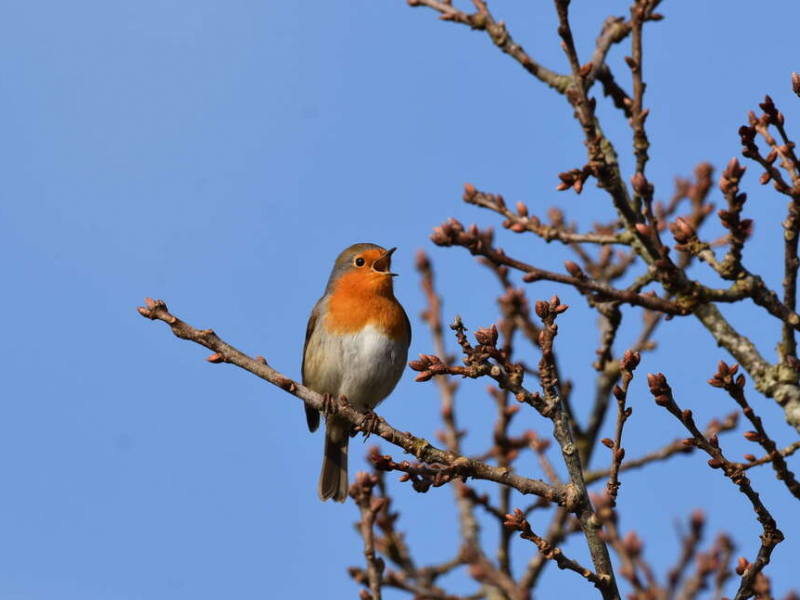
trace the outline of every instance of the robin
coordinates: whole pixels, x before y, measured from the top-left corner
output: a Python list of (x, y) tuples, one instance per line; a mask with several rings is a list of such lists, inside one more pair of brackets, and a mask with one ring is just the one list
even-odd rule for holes
[[(358, 243), (344, 250), (337, 258), (322, 298), (314, 306), (307, 326), (302, 367), (303, 384), (316, 392), (335, 398), (343, 395), (353, 408), (368, 414), (394, 389), (403, 371), (411, 338), (410, 324), (404, 309), (393, 295), (393, 277), (397, 275), (391, 272), (391, 257), (396, 248), (387, 250), (374, 244)], [(346, 499), (348, 487), (347, 454), (351, 424), (333, 415), (326, 418), (324, 456), (318, 487), (319, 499), (342, 502)], [(305, 408), (309, 431), (314, 432), (320, 424), (320, 412), (307, 404)]]

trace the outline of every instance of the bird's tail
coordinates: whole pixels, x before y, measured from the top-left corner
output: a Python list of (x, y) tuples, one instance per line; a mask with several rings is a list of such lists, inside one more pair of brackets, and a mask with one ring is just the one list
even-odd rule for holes
[(330, 498), (337, 502), (343, 502), (347, 499), (348, 487), (348, 474), (347, 457), (349, 438), (349, 425), (331, 419), (326, 423), (324, 457), (318, 487), (318, 496), (324, 501)]

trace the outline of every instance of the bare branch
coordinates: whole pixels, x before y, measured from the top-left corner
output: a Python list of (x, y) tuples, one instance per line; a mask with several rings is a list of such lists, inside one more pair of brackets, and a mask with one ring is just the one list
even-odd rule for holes
[(704, 528), (706, 520), (703, 512), (699, 510), (695, 510), (692, 514), (689, 520), (689, 534), (683, 537), (682, 542), (681, 554), (676, 565), (668, 572), (667, 579), (667, 597), (672, 598), (686, 570), (697, 552), (697, 548), (702, 538)]
[(571, 80), (566, 76), (557, 74), (539, 63), (529, 56), (521, 46), (515, 42), (502, 21), (496, 21), (483, 3), (483, 9), (473, 13), (469, 13), (456, 9), (449, 2), (442, 0), (407, 0), (410, 6), (424, 6), (439, 12), (442, 20), (464, 24), (474, 30), (485, 31), (499, 49), (513, 58), (529, 73), (558, 92), (563, 93)]
[[(505, 472), (484, 463), (438, 449), (426, 440), (399, 431), (381, 420), (374, 432), (382, 438), (410, 453), (423, 463), (447, 465), (456, 469), (459, 475), (492, 481), (513, 487), (522, 493), (541, 496), (560, 505), (573, 506), (575, 500), (573, 491), (566, 487), (553, 486), (540, 481)], [(216, 353), (209, 358), (211, 362), (225, 362), (233, 364), (284, 390), (322, 412), (329, 408), (323, 396), (288, 378), (272, 368), (265, 361), (250, 357), (223, 341), (211, 330), (198, 330), (170, 314), (163, 301), (147, 299), (147, 307), (139, 307), (139, 314), (153, 320), (161, 320), (168, 324), (177, 337), (192, 341), (211, 350)], [(341, 399), (333, 408), (337, 416), (358, 427), (365, 417)]]
[[(689, 454), (696, 450), (695, 446), (685, 444), (683, 439), (677, 439), (657, 450), (646, 454), (638, 458), (626, 460), (620, 465), (620, 472), (641, 468), (655, 462), (664, 461), (678, 454)], [(731, 431), (736, 428), (738, 413), (734, 412), (729, 415), (721, 422), (715, 419), (710, 422), (704, 431), (704, 436), (709, 437)], [(586, 473), (585, 479), (588, 485), (611, 475), (609, 470), (599, 470)], [(756, 464), (742, 466), (744, 470)], [(800, 447), (800, 441), (797, 446)], [(768, 459), (763, 462), (768, 462)]]
[(475, 225), (466, 230), (462, 224), (455, 219), (451, 219), (435, 229), (430, 239), (439, 246), (461, 246), (467, 248), (473, 255), (482, 256), (495, 263), (513, 268), (525, 273), (524, 280), (529, 283), (540, 280), (547, 280), (569, 285), (588, 293), (594, 293), (605, 299), (618, 301), (673, 315), (689, 314), (691, 309), (652, 295), (617, 289), (609, 285), (580, 275), (564, 275), (537, 268), (531, 265), (508, 256), (503, 251), (492, 246), (491, 232), (480, 232)]
[(709, 381), (710, 385), (722, 388), (737, 402), (746, 418), (754, 425), (756, 431), (747, 431), (744, 436), (750, 441), (758, 443), (767, 451), (778, 479), (784, 482), (790, 493), (800, 500), (800, 485), (792, 472), (789, 468), (783, 455), (778, 451), (776, 443), (767, 433), (760, 418), (753, 410), (746, 400), (744, 393), (745, 378), (743, 374), (736, 375), (739, 366), (735, 364), (730, 366), (719, 360), (718, 370)]
[(533, 215), (529, 216), (527, 208), (523, 203), (517, 203), (517, 212), (510, 210), (506, 205), (502, 196), (476, 190), (471, 184), (466, 184), (463, 198), (466, 203), (486, 208), (503, 216), (507, 219), (503, 222), (503, 227), (517, 233), (528, 232), (533, 233), (547, 242), (558, 241), (567, 244), (588, 243), (604, 245), (609, 244), (629, 245), (631, 236), (625, 233), (615, 234), (608, 234), (592, 233), (580, 234), (561, 227), (549, 226), (542, 223), (539, 218)]
[(574, 560), (566, 557), (560, 548), (552, 546), (548, 541), (536, 535), (521, 510), (515, 509), (514, 513), (506, 515), (505, 524), (509, 529), (519, 531), (521, 538), (532, 541), (537, 547), (541, 555), (546, 559), (555, 561), (560, 569), (570, 570), (585, 578), (601, 591), (609, 585), (608, 577), (603, 578), (584, 567)]
[(769, 562), (773, 548), (784, 539), (784, 535), (777, 527), (775, 520), (760, 500), (759, 496), (753, 489), (748, 478), (736, 464), (727, 460), (720, 449), (716, 436), (707, 439), (696, 426), (690, 410), (681, 410), (673, 399), (672, 391), (663, 374), (648, 374), (648, 384), (657, 404), (663, 407), (679, 420), (693, 436), (689, 439), (699, 448), (710, 455), (709, 467), (722, 470), (748, 499), (751, 503), (762, 526), (761, 544), (755, 562), (744, 566), (741, 573), (742, 577), (735, 600), (743, 600), (753, 595), (752, 587), (759, 573)]
[(349, 494), (360, 509), (361, 517), (359, 524), (360, 533), (364, 541), (364, 553), (367, 565), (367, 574), (370, 593), (362, 592), (361, 596), (362, 600), (381, 600), (382, 575), (385, 566), (383, 561), (376, 553), (374, 532), (373, 528), (378, 514), (385, 504), (385, 500), (381, 498), (374, 498), (371, 491), (377, 482), (377, 478), (364, 472), (357, 472), (354, 484), (350, 485)]
[(620, 467), (625, 455), (624, 449), (621, 445), (622, 431), (626, 421), (632, 413), (632, 408), (626, 406), (626, 400), (629, 385), (633, 377), (633, 372), (640, 362), (640, 357), (638, 353), (627, 351), (620, 363), (620, 370), (622, 374), (622, 385), (614, 387), (613, 393), (617, 401), (618, 414), (614, 441), (603, 440), (604, 445), (610, 447), (612, 454), (612, 462), (607, 488), (610, 506), (613, 508), (616, 504), (616, 498), (620, 484), (618, 478)]

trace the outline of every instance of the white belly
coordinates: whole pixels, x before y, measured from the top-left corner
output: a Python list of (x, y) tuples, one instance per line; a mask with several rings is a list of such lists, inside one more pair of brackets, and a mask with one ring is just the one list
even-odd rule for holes
[[(396, 342), (370, 325), (357, 334), (333, 335), (324, 330), (324, 326), (318, 326), (310, 338), (306, 352), (306, 382), (309, 387), (320, 393), (329, 393), (336, 397), (343, 394), (352, 406), (363, 411), (376, 406), (393, 390), (403, 371), (407, 357), (407, 348), (405, 344)], [(316, 361), (310, 357), (319, 357)]]

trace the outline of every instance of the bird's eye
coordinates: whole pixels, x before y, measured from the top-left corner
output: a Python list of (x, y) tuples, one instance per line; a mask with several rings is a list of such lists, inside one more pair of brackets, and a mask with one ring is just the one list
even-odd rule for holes
[(357, 257), (354, 262), (355, 266), (359, 267), (363, 267), (365, 265), (365, 261), (364, 258), (360, 257)]

